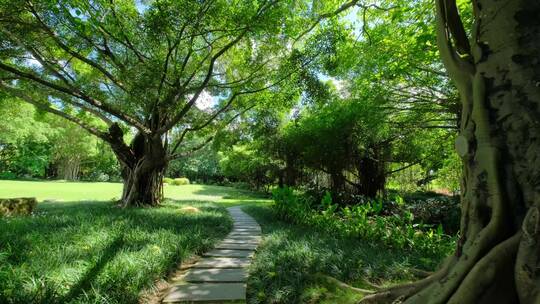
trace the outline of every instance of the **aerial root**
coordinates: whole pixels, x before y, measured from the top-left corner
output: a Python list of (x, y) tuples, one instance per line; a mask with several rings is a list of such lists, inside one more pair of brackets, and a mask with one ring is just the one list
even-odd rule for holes
[(539, 269), (540, 261), (540, 212), (539, 208), (540, 202), (537, 205), (530, 208), (523, 222), (522, 230), (523, 236), (519, 244), (515, 267), (516, 285), (519, 298), (522, 303), (540, 303), (540, 273)]
[(365, 294), (371, 294), (375, 293), (375, 291), (354, 287), (343, 282), (333, 277), (318, 273), (315, 277), (319, 279), (323, 280), (331, 284), (333, 284), (341, 288), (355, 292)]
[(427, 271), (415, 268), (409, 268), (408, 271), (412, 274), (418, 278), (425, 278), (429, 277), (429, 276), (434, 274), (434, 272)]
[(400, 303), (415, 293), (428, 285), (444, 276), (447, 272), (445, 268), (442, 269), (423, 279), (418, 281), (401, 285), (394, 286), (387, 289), (383, 290), (377, 292), (366, 296), (359, 301), (358, 304), (373, 304)]

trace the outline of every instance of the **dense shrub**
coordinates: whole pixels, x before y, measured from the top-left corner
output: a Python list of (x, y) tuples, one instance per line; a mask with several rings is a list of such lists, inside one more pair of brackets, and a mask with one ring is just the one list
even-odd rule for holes
[(332, 201), (342, 206), (354, 205), (366, 202), (370, 200), (368, 197), (342, 189), (342, 190), (332, 192), (329, 188), (317, 187), (313, 185), (308, 185), (310, 186), (305, 187), (305, 194), (311, 198), (313, 202), (320, 202), (325, 196), (328, 192), (332, 193)]
[(13, 180), (17, 179), (17, 175), (15, 173), (9, 172), (0, 172), (0, 179), (5, 180)]
[(10, 199), (0, 199), (0, 216), (23, 215), (27, 215), (32, 213), (37, 204), (36, 198), (14, 198)]
[[(379, 200), (370, 201), (359, 204), (338, 209), (338, 205), (334, 204), (329, 193), (324, 196), (316, 209), (312, 208), (315, 203), (312, 198), (308, 196), (295, 194), (292, 188), (286, 188), (274, 189), (273, 196), (275, 202), (274, 208), (278, 216), (285, 220), (314, 227), (332, 233), (347, 237), (356, 237), (375, 242), (381, 242), (391, 247), (401, 249), (409, 249), (414, 248), (430, 255), (444, 256), (453, 248), (454, 241), (453, 237), (444, 234), (442, 225), (434, 226), (414, 222), (414, 214), (405, 208), (400, 212), (393, 212), (389, 214), (384, 214), (384, 203)], [(395, 204), (404, 205), (402, 199)]]
[(416, 220), (422, 223), (430, 225), (443, 225), (445, 233), (454, 234), (458, 232), (460, 224), (461, 211), (460, 208), (459, 201), (449, 197), (444, 197), (442, 196), (438, 198), (431, 198), (424, 200), (408, 201), (407, 207), (414, 216)]
[[(435, 229), (440, 223), (444, 227), (444, 232), (451, 235), (456, 234), (459, 229), (461, 212), (460, 211), (459, 196), (450, 196), (428, 191), (406, 193), (403, 197), (396, 191), (389, 191), (382, 203), (382, 208), (381, 215), (388, 216), (407, 216), (406, 213), (409, 212), (413, 214), (413, 222), (416, 224), (429, 225)], [(351, 206), (373, 202), (374, 200), (361, 195), (350, 193), (345, 191), (341, 191), (336, 193), (332, 193), (332, 201), (342, 206)], [(304, 194), (309, 197), (310, 206), (315, 209), (319, 208), (319, 204), (328, 193), (329, 189), (319, 188), (305, 188)]]
[(176, 178), (172, 181), (172, 185), (189, 185), (190, 183), (189, 179), (184, 177), (185, 178)]
[(163, 183), (166, 184), (172, 184), (173, 180), (174, 179), (170, 178), (165, 177), (164, 179), (163, 177)]

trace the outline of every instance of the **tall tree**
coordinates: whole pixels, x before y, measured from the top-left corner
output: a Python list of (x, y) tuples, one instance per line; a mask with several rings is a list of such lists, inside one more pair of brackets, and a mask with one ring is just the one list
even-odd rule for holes
[(539, 191), (540, 166), (538, 160), (540, 148), (540, 26), (540, 2), (533, 0), (517, 0), (509, 1), (473, 0), (474, 24), (469, 30), (461, 19), (457, 0), (436, 0), (438, 43), (441, 56), (450, 76), (459, 90), (462, 108), (460, 134), (456, 140), (456, 149), (463, 161), (464, 167), (460, 240), (454, 255), (448, 258), (443, 267), (430, 277), (414, 283), (389, 289), (381, 293), (363, 298), (363, 303), (390, 303), (397, 299), (404, 303), (540, 303), (540, 209)]
[[(225, 124), (228, 112), (246, 106), (245, 96), (266, 89), (283, 78), (280, 59), (287, 56), (289, 36), (297, 35), (303, 30), (294, 13), (298, 8), (307, 9), (302, 1), (175, 1), (163, 0), (150, 3), (126, 0), (64, 1), (0, 0), (0, 85), (2, 90), (41, 109), (61, 116), (77, 124), (110, 145), (122, 166), (124, 188), (121, 201), (124, 206), (158, 204), (161, 198), (162, 177), (169, 161), (183, 155), (182, 143), (192, 132)], [(100, 118), (109, 128), (104, 128), (92, 123), (91, 117)], [(134, 130), (136, 134), (130, 143), (125, 141), (127, 130)], [(210, 136), (200, 144), (197, 148), (210, 140)]]

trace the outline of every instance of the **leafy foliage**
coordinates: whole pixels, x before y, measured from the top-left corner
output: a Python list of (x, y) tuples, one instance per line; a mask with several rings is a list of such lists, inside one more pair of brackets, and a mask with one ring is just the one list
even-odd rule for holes
[(184, 185), (188, 185), (190, 184), (190, 180), (187, 178), (174, 178), (171, 183), (169, 184), (179, 186)]
[(250, 303), (339, 303), (350, 304), (357, 303), (363, 295), (356, 292), (344, 293), (343, 290), (318, 279), (321, 274), (334, 277), (355, 287), (366, 289), (373, 289), (373, 285), (384, 286), (415, 279), (415, 269), (433, 270), (443, 257), (425, 256), (425, 251), (405, 250), (385, 246), (376, 241), (369, 241), (361, 238), (347, 237), (332, 231), (319, 229), (315, 232), (304, 224), (297, 224), (282, 220), (270, 206), (245, 206), (244, 210), (252, 215), (262, 225), (266, 240), (259, 247), (251, 268), (248, 284), (248, 298)]
[(51, 177), (63, 179), (77, 179), (107, 181), (119, 179), (119, 171), (118, 164), (110, 148), (102, 141), (92, 136), (74, 124), (50, 114), (35, 110), (33, 106), (20, 103), (13, 99), (1, 99), (0, 104), (0, 117), (8, 119), (9, 123), (0, 126), (0, 176), (7, 178), (40, 178)]
[(316, 210), (310, 207), (314, 204), (308, 197), (295, 194), (291, 188), (274, 189), (273, 196), (275, 202), (274, 209), (279, 217), (297, 224), (303, 224), (317, 229), (347, 237), (361, 238), (366, 241), (379, 242), (398, 249), (414, 249), (422, 252), (427, 256), (444, 256), (454, 248), (454, 241), (452, 237), (443, 234), (442, 228), (433, 229), (428, 225), (414, 222), (414, 215), (406, 209), (401, 213), (395, 213), (386, 216), (382, 215), (383, 207), (383, 202), (375, 200), (354, 206), (349, 206), (339, 209), (337, 205), (333, 204), (329, 195), (325, 197)]

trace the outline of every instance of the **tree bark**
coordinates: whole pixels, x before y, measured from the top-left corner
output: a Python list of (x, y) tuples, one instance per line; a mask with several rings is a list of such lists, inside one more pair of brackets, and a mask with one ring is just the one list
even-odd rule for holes
[(285, 159), (285, 167), (283, 173), (284, 177), (283, 181), (285, 185), (289, 187), (293, 187), (296, 186), (298, 178), (298, 171), (296, 167), (296, 158), (292, 156), (288, 155), (287, 155)]
[(449, 74), (460, 92), (463, 111), (460, 136), (456, 139), (456, 148), (464, 163), (462, 203), (461, 236), (454, 255), (448, 259), (446, 266), (427, 284), (420, 284), (408, 289), (394, 288), (384, 291), (392, 297), (370, 296), (365, 298), (364, 303), (390, 303), (397, 300), (404, 303), (532, 303), (540, 303), (540, 107), (540, 2), (536, 0), (520, 0), (508, 1), (480, 0), (474, 1), (475, 24), (469, 46), (464, 40), (464, 33), (454, 0), (437, 0), (438, 26), (438, 40), (440, 52)]
[(167, 151), (166, 146), (160, 136), (155, 136), (138, 133), (133, 140), (130, 146), (125, 145), (123, 141), (123, 133), (117, 125), (113, 125), (109, 130), (110, 138), (109, 142), (122, 168), (123, 188), (122, 197), (119, 202), (122, 207), (151, 207), (159, 205), (163, 198), (163, 178), (168, 164)]
[(373, 156), (369, 153), (357, 156), (355, 162), (358, 175), (358, 183), (356, 187), (358, 194), (371, 198), (375, 198), (379, 194), (383, 192), (385, 188), (386, 178), (385, 164), (383, 160), (382, 153), (383, 148), (374, 148)]
[(76, 180), (78, 179), (81, 163), (80, 159), (78, 158), (65, 158), (61, 160), (60, 161), (58, 167), (59, 172), (59, 176), (60, 176), (65, 180)]

